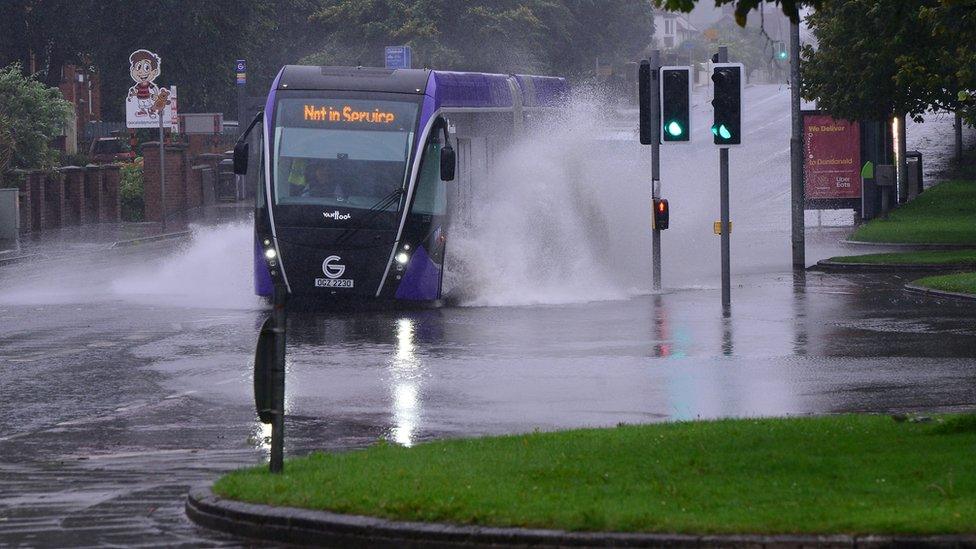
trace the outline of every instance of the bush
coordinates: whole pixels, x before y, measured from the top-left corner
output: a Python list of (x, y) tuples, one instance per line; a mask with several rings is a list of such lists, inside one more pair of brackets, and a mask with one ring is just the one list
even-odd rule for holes
[(61, 153), (60, 166), (78, 166), (83, 167), (89, 164), (90, 162), (88, 155), (81, 153), (71, 154)]
[(120, 195), (121, 201), (121, 216), (123, 221), (144, 221), (144, 181), (143, 158), (138, 156), (134, 162), (123, 165), (121, 169)]

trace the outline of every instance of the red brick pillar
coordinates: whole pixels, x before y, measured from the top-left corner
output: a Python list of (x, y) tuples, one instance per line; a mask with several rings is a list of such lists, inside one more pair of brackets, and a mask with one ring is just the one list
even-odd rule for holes
[(33, 170), (28, 172), (27, 177), (27, 184), (32, 210), (31, 209), (30, 223), (32, 230), (37, 231), (44, 229), (46, 203), (45, 194), (45, 172), (40, 170)]
[(63, 195), (62, 226), (70, 226), (82, 224), (84, 217), (84, 169), (76, 166), (69, 166), (61, 169), (64, 181), (63, 184)]
[(42, 210), (40, 230), (63, 227), (65, 205), (64, 190), (64, 175), (58, 171), (45, 172), (41, 170), (38, 174), (40, 190), (38, 194), (41, 198)]
[[(187, 169), (185, 159), (185, 147), (181, 145), (167, 145), (165, 149), (166, 159), (166, 197), (165, 213), (167, 217), (186, 209), (186, 189)], [(148, 142), (143, 144), (144, 171), (144, 189), (145, 217), (147, 221), (162, 221), (163, 209), (161, 202), (161, 185), (159, 165), (159, 147), (158, 142)]]
[(101, 190), (98, 216), (99, 222), (108, 223), (117, 223), (121, 221), (120, 213), (121, 209), (121, 196), (120, 192), (121, 176), (121, 166), (117, 164), (108, 164), (100, 166), (101, 172)]
[(102, 197), (102, 172), (99, 166), (94, 164), (90, 164), (85, 167), (84, 180), (83, 206), (82, 210), (83, 214), (82, 219), (82, 224), (90, 224), (99, 222)]

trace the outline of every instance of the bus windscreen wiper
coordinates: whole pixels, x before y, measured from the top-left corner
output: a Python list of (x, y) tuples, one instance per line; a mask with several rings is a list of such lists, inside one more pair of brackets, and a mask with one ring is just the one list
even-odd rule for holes
[(343, 243), (354, 235), (362, 226), (367, 224), (373, 220), (380, 212), (384, 211), (390, 206), (397, 202), (405, 192), (400, 186), (383, 197), (376, 203), (367, 210), (366, 217), (355, 227), (346, 228), (336, 239), (336, 244), (338, 245)]

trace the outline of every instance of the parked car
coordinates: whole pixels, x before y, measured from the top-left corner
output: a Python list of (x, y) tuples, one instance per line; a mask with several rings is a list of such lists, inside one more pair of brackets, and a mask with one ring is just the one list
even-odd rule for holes
[(92, 141), (89, 151), (89, 156), (92, 162), (98, 164), (121, 162), (130, 162), (134, 160), (136, 156), (126, 139), (118, 137), (104, 137)]

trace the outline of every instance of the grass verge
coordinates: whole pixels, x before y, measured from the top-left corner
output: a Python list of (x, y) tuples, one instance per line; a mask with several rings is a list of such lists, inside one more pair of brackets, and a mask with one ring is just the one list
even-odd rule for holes
[(966, 249), (962, 250), (940, 250), (870, 254), (864, 255), (831, 257), (830, 261), (840, 263), (883, 264), (902, 265), (959, 265), (976, 264), (976, 249)]
[(976, 273), (959, 273), (961, 274), (942, 275), (923, 278), (912, 282), (915, 285), (943, 291), (976, 295)]
[(973, 221), (976, 217), (976, 181), (947, 181), (927, 190), (914, 200), (892, 211), (888, 220), (874, 219), (858, 228), (852, 236), (852, 240), (871, 242), (911, 243), (976, 244), (976, 225)]
[(325, 510), (405, 520), (594, 531), (628, 531), (706, 533), (885, 533), (918, 534), (976, 532), (976, 475), (971, 474), (976, 458), (976, 415), (939, 416), (934, 423), (897, 422), (886, 416), (846, 415), (811, 418), (686, 422), (434, 442), (409, 448), (382, 443), (365, 450), (339, 454), (317, 454), (287, 461), (284, 475), (270, 475), (264, 466), (230, 473), (216, 483), (213, 490), (222, 497), (250, 502)]

